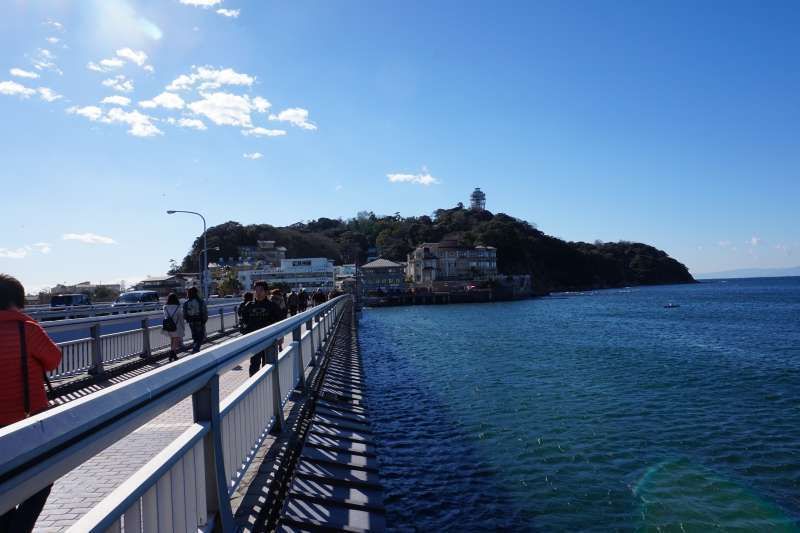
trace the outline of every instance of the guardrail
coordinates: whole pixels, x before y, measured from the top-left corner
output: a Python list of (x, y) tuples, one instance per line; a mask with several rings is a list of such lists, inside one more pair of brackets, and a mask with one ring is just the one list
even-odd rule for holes
[[(87, 333), (87, 337), (56, 343), (62, 348), (62, 360), (56, 369), (47, 374), (54, 379), (68, 377), (87, 372), (91, 374), (103, 373), (105, 364), (140, 355), (145, 357), (169, 346), (169, 338), (162, 333), (160, 321), (164, 315), (160, 308), (156, 312), (131, 313), (123, 315), (62, 320), (40, 323), (49, 334), (80, 331)], [(209, 307), (209, 318), (205, 328), (208, 334), (229, 332), (238, 328), (237, 304), (231, 304)], [(130, 323), (139, 323), (139, 328), (103, 334), (101, 329)], [(187, 324), (183, 341), (191, 340), (191, 331)], [(150, 325), (155, 320), (158, 325)]]
[[(0, 515), (186, 397), (192, 396), (194, 424), (74, 525), (73, 531), (120, 531), (131, 532), (216, 530), (225, 532), (234, 530), (229, 495), (234, 491), (267, 432), (283, 430), (282, 407), (293, 390), (305, 390), (305, 368), (316, 365), (318, 355), (327, 344), (337, 322), (351, 297), (345, 295), (258, 331), (228, 341), (164, 367), (0, 429)], [(277, 356), (220, 403), (218, 376), (290, 334), (293, 340)]]

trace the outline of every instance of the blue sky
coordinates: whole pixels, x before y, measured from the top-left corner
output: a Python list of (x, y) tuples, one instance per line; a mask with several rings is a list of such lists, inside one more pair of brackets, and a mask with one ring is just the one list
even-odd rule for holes
[(8, 0), (0, 24), (0, 174), (5, 200), (0, 219), (0, 271), (16, 274), (32, 289), (62, 282), (135, 280), (164, 272), (171, 258), (180, 259), (201, 228), (196, 217), (164, 214), (166, 209), (200, 210), (212, 225), (230, 220), (281, 225), (323, 216), (350, 217), (360, 210), (418, 216), (465, 200), (476, 185), (487, 191), (487, 208), (534, 222), (545, 232), (570, 240), (635, 240), (661, 247), (697, 273), (747, 267), (778, 267), (800, 265), (800, 236), (797, 231), (800, 176), (800, 8), (793, 2), (500, 2), (478, 1), (395, 2), (384, 1), (126, 0)]

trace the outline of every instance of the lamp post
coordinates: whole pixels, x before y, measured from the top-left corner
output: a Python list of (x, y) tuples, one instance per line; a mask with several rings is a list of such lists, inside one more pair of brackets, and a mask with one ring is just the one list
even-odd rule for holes
[(192, 214), (200, 217), (203, 222), (203, 250), (204, 264), (201, 275), (202, 277), (203, 297), (207, 299), (208, 297), (208, 270), (207, 272), (208, 265), (207, 252), (208, 250), (206, 236), (206, 230), (207, 228), (206, 221), (202, 214), (196, 212), (183, 210), (168, 210), (167, 214), (183, 213)]

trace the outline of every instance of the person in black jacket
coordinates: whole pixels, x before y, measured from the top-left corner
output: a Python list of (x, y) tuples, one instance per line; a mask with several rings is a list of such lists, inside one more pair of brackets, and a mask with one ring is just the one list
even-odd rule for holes
[(242, 303), (237, 307), (236, 311), (238, 316), (239, 324), (239, 329), (242, 334), (247, 333), (247, 328), (246, 324), (243, 319), (243, 312), (245, 305), (253, 300), (253, 293), (249, 291), (244, 293)]
[(298, 296), (298, 300), (299, 312), (305, 312), (308, 306), (309, 297), (308, 299), (308, 294), (304, 288), (300, 290)]
[(202, 344), (205, 339), (205, 325), (208, 319), (208, 314), (206, 302), (200, 298), (196, 287), (190, 287), (187, 292), (188, 299), (183, 303), (183, 312), (184, 320), (189, 324), (192, 336), (193, 344), (193, 353), (199, 352)]
[[(242, 313), (242, 321), (245, 326), (243, 333), (246, 334), (261, 329), (274, 323), (280, 320), (281, 310), (276, 304), (270, 301), (267, 291), (267, 283), (264, 281), (259, 281), (255, 283), (254, 292), (255, 299), (247, 303), (243, 306)], [(254, 375), (262, 366), (266, 364), (268, 357), (277, 355), (277, 346), (273, 344), (265, 350), (254, 355), (250, 358), (249, 376)]]

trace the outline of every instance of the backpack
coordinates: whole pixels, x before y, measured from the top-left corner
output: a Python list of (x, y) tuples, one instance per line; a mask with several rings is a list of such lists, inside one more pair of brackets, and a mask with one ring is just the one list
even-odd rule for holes
[(175, 312), (177, 314), (177, 308), (171, 316), (168, 312), (167, 315), (163, 320), (162, 325), (162, 329), (167, 332), (175, 332), (177, 329), (177, 325), (174, 319)]

